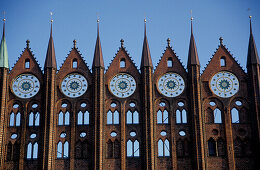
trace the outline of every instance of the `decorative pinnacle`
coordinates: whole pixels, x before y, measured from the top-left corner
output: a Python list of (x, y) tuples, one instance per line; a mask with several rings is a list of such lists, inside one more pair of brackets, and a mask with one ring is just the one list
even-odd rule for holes
[(74, 48), (76, 48), (76, 44), (77, 42), (74, 38), (73, 42)]
[(51, 18), (51, 24), (53, 21), (53, 17), (52, 19), (53, 14), (54, 13), (50, 12)]
[(145, 24), (147, 21), (145, 17), (144, 22)]
[(220, 45), (223, 45), (223, 38), (221, 37), (219, 38), (220, 42)]
[(167, 40), (167, 44), (169, 48), (170, 46), (170, 41), (171, 41), (169, 37)]
[(122, 49), (124, 46), (124, 40), (122, 39), (120, 40), (121, 44)]
[(26, 40), (26, 45), (28, 49), (29, 47), (30, 41), (28, 40)]
[(101, 20), (97, 19), (97, 23), (101, 22), (99, 21)]

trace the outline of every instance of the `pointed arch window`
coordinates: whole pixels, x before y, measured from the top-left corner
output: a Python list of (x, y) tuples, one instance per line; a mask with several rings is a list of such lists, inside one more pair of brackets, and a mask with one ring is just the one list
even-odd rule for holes
[(107, 124), (119, 124), (119, 112), (117, 110), (114, 112), (113, 112), (109, 110), (107, 113)]
[(29, 69), (30, 67), (30, 61), (31, 60), (27, 59), (25, 61), (25, 69)]
[(120, 61), (120, 68), (125, 68), (126, 67), (126, 63), (124, 58), (123, 57)]
[(64, 114), (61, 110), (61, 112), (59, 112), (58, 117), (58, 125), (63, 125), (67, 126), (70, 125), (70, 113), (68, 111)]
[(222, 56), (220, 60), (220, 63), (221, 67), (225, 67), (226, 65), (226, 57)]
[(239, 111), (235, 108), (234, 107), (231, 111), (232, 124), (233, 123), (240, 123), (239, 116)]
[(209, 156), (216, 156), (216, 143), (214, 139), (210, 138), (208, 141), (208, 150)]
[(221, 112), (217, 107), (214, 111), (214, 123), (222, 123), (222, 113)]
[(183, 111), (177, 110), (176, 111), (176, 123), (179, 124), (186, 124), (187, 122), (187, 113), (185, 109), (181, 110)]
[(40, 113), (39, 112), (35, 113), (31, 112), (29, 115), (29, 126), (39, 126), (40, 118)]
[(69, 142), (67, 141), (66, 140), (63, 144), (60, 140), (57, 145), (57, 158), (68, 158), (69, 156)]
[(139, 122), (139, 115), (138, 111), (131, 112), (130, 109), (127, 113), (127, 117), (126, 117), (127, 119), (126, 123), (127, 121), (127, 124), (138, 124)]
[(167, 65), (169, 67), (173, 67), (173, 63), (172, 58), (168, 58)]
[(78, 114), (78, 119), (77, 124), (80, 125), (89, 125), (89, 112), (87, 111), (85, 111), (83, 115), (82, 111), (79, 111)]
[(72, 69), (73, 68), (77, 68), (78, 63), (77, 60), (78, 59), (73, 59)]
[(169, 111), (165, 110), (163, 112), (160, 110), (158, 110), (157, 115), (157, 124), (168, 124), (168, 112)]
[(113, 143), (110, 139), (107, 143), (107, 158), (119, 158), (120, 156), (121, 151), (120, 150), (120, 142), (116, 139)]
[(136, 140), (134, 142), (129, 139), (127, 142), (127, 157), (138, 157), (140, 156), (139, 149), (139, 142), (140, 141)]
[(27, 159), (37, 159), (38, 157), (38, 144), (36, 141), (33, 145), (30, 141), (29, 144), (27, 146)]
[(158, 156), (161, 157), (169, 157), (170, 155), (170, 145), (168, 140), (167, 138), (164, 142), (161, 138), (158, 142)]
[(17, 127), (20, 126), (21, 120), (21, 116), (20, 112), (16, 113), (16, 114), (13, 112), (11, 112), (10, 116), (9, 125), (10, 127), (17, 126)]

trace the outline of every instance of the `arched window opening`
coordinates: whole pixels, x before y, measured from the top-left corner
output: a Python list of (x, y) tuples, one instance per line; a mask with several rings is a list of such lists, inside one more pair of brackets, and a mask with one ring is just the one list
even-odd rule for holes
[(82, 125), (83, 123), (83, 114), (80, 110), (78, 113), (78, 119), (77, 123), (78, 125)]
[(35, 115), (32, 111), (29, 115), (29, 126), (39, 126), (39, 123), (40, 115), (38, 111)]
[(125, 68), (126, 66), (125, 59), (123, 57), (120, 61), (120, 68)]
[(163, 124), (168, 124), (168, 112), (169, 111), (165, 110), (163, 112)]
[(38, 157), (38, 143), (36, 143), (38, 142), (34, 143), (33, 148), (33, 159), (37, 159)]
[(63, 112), (60, 112), (59, 114), (58, 121), (58, 125), (63, 125)]
[(139, 122), (139, 113), (136, 111), (133, 112), (133, 113), (129, 110), (128, 112), (127, 110), (126, 120), (127, 118), (126, 123), (129, 124), (138, 124)]
[(163, 141), (160, 139), (158, 142), (158, 156), (161, 157), (163, 156)]
[(185, 109), (183, 109), (182, 112), (182, 123), (185, 123), (183, 124), (187, 123), (187, 113)]
[(187, 113), (185, 109), (181, 110), (183, 111), (177, 110), (176, 111), (176, 123), (179, 124), (186, 124), (187, 122)]
[(209, 156), (216, 156), (216, 143), (214, 139), (210, 138), (208, 142), (208, 150)]
[(34, 115), (32, 111), (29, 115), (29, 126), (33, 126), (34, 119), (33, 121), (34, 118)]
[(225, 67), (226, 65), (226, 59), (223, 55), (220, 60), (220, 63), (221, 67)]
[(27, 146), (27, 159), (31, 159), (32, 157), (32, 143), (30, 142)]
[(25, 69), (29, 69), (30, 67), (30, 61), (31, 60), (27, 59), (25, 61)]
[(158, 142), (158, 156), (161, 157), (166, 157), (170, 156), (170, 152), (169, 141), (167, 139), (163, 142), (161, 138)]
[(222, 123), (222, 119), (221, 112), (217, 107), (214, 111), (214, 123)]
[(79, 111), (78, 114), (78, 119), (77, 124), (80, 125), (89, 125), (89, 113), (87, 110), (83, 115), (82, 111)]
[(69, 156), (69, 143), (66, 141), (64, 144), (64, 153), (63, 158), (68, 158)]
[(172, 58), (168, 58), (167, 65), (169, 67), (173, 67), (173, 63)]
[(89, 112), (87, 110), (84, 114), (84, 125), (89, 125)]
[(77, 60), (78, 59), (73, 59), (73, 68), (77, 68), (78, 63)]
[(170, 156), (170, 145), (168, 140), (166, 139), (164, 142), (164, 156), (166, 157)]
[(65, 125), (69, 125), (70, 123), (70, 113), (67, 111), (65, 114)]
[(157, 124), (162, 124), (162, 113), (160, 109), (157, 113)]
[(113, 119), (114, 123), (115, 124), (119, 124), (119, 112), (116, 110), (114, 113), (114, 121)]
[(232, 123), (240, 123), (239, 118), (239, 111), (235, 108), (234, 107), (231, 111)]
[(136, 111), (134, 111), (133, 116), (133, 124), (138, 124), (139, 122), (139, 113)]
[(19, 111), (16, 115), (16, 126), (20, 126), (21, 119), (21, 115)]
[(10, 115), (10, 124), (9, 122), (10, 127), (14, 126), (15, 122), (15, 114), (12, 112)]
[(58, 142), (57, 149), (57, 158), (62, 158), (62, 142)]
[(138, 157), (140, 156), (139, 149), (139, 143), (136, 139), (134, 142), (129, 139), (127, 142), (127, 157)]
[(63, 145), (61, 141), (59, 141), (57, 145), (57, 158), (68, 158), (69, 156), (69, 145), (68, 141), (65, 141)]
[(109, 110), (107, 113), (107, 124), (112, 124), (112, 112)]

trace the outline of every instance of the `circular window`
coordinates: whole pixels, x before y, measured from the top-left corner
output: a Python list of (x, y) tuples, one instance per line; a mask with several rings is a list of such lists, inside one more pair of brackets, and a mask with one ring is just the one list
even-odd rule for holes
[(116, 103), (112, 102), (114, 103), (111, 103), (111, 107), (116, 107), (117, 106)]
[(84, 103), (81, 103), (81, 107), (83, 107), (83, 108), (87, 106), (86, 103), (82, 102)]
[(11, 135), (11, 139), (16, 139), (18, 135), (15, 133)]
[(130, 105), (130, 107), (135, 107), (135, 103), (132, 102), (128, 105)]
[(179, 135), (181, 136), (185, 136), (186, 135), (185, 131), (179, 131)]
[(241, 101), (237, 101), (235, 102), (237, 106), (241, 106), (242, 104), (242, 102)]
[(117, 135), (117, 133), (115, 132), (111, 132), (110, 136), (111, 134), (111, 137), (116, 137)]
[(210, 104), (210, 106), (215, 106), (216, 104), (216, 103), (212, 101), (208, 104)]
[(182, 102), (178, 102), (178, 106), (182, 107), (183, 105), (184, 107), (184, 103)]
[(32, 108), (34, 108), (34, 109), (38, 107), (38, 104), (34, 104), (33, 103)]
[(161, 133), (161, 136), (166, 136), (167, 135), (166, 131), (161, 131), (160, 135)]
[(37, 135), (34, 133), (30, 135), (31, 140), (32, 139), (36, 138)]
[(66, 136), (66, 132), (65, 134), (64, 132), (60, 134), (60, 136), (61, 138), (65, 138)]
[(158, 104), (162, 107), (166, 106), (165, 102), (160, 102), (160, 104)]
[(65, 108), (66, 106), (67, 108), (67, 104), (65, 103), (63, 103), (61, 107)]
[(137, 136), (136, 135), (136, 132), (132, 131), (131, 133), (130, 131), (130, 136), (133, 137)]
[(85, 132), (81, 132), (80, 135), (81, 138), (83, 138), (87, 135), (86, 134)]
[(18, 104), (14, 104), (13, 107), (15, 109), (19, 107), (19, 105)]

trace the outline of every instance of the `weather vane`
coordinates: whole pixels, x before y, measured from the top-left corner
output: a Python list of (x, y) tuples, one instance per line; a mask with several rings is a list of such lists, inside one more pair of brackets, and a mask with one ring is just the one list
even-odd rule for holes
[(53, 12), (50, 12), (51, 18), (51, 22), (53, 22), (53, 18), (52, 15), (53, 17)]

